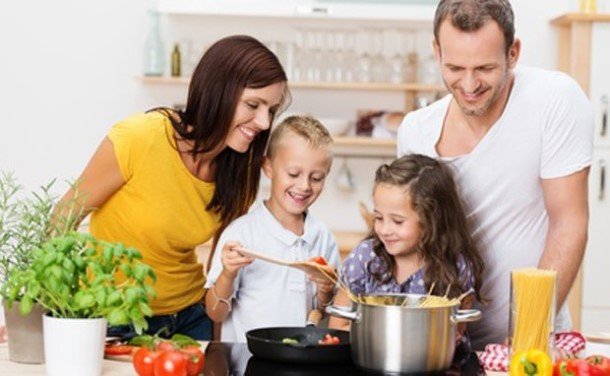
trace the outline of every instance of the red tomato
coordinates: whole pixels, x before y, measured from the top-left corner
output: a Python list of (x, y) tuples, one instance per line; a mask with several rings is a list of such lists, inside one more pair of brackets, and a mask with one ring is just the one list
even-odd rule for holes
[(602, 376), (610, 376), (610, 358), (600, 355), (593, 355), (586, 358), (586, 361), (600, 371)]
[(155, 360), (159, 357), (160, 353), (157, 351), (153, 351), (146, 347), (142, 347), (137, 350), (133, 358), (133, 363), (136, 373), (140, 376), (154, 376), (154, 366)]
[(105, 356), (110, 356), (129, 355), (132, 353), (133, 347), (134, 346), (126, 345), (106, 345), (104, 352)]
[(566, 360), (563, 360), (555, 364), (553, 372), (553, 376), (602, 376), (603, 374), (593, 366), (586, 361), (582, 359), (570, 359)]
[(323, 258), (325, 257), (318, 256), (310, 259), (310, 261), (312, 261), (320, 265), (324, 265), (322, 266), (328, 265), (327, 261)]
[(154, 365), (154, 376), (187, 376), (187, 360), (185, 356), (180, 352), (175, 350), (168, 350), (162, 352), (160, 356), (155, 360)]
[(318, 344), (325, 345), (335, 345), (340, 343), (340, 339), (338, 337), (334, 336), (331, 335), (327, 333), (324, 338), (318, 341)]
[(180, 350), (185, 356), (187, 360), (187, 376), (194, 376), (199, 375), (202, 370), (204, 366), (204, 354), (198, 346), (193, 345), (180, 349)]
[(160, 341), (156, 346), (156, 350), (159, 351), (167, 351), (174, 350), (177, 348), (176, 347), (172, 341), (164, 340), (162, 341)]

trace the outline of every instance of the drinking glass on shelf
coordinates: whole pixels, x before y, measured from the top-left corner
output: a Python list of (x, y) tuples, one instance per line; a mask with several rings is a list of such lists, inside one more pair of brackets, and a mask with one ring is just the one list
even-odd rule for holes
[(384, 55), (384, 49), (385, 35), (382, 29), (372, 29), (371, 32), (371, 45), (372, 53), (371, 74), (373, 82), (386, 82), (388, 77), (388, 72), (389, 68)]
[(368, 30), (364, 29), (365, 30), (359, 30), (356, 35), (356, 49), (358, 56), (358, 64), (357, 77), (359, 82), (371, 82), (372, 78), (372, 57), (370, 53), (371, 43), (371, 36)]

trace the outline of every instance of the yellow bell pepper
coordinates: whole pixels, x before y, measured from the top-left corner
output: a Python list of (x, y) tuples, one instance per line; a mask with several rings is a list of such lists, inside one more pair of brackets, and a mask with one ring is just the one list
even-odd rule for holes
[(509, 374), (511, 376), (552, 376), (553, 372), (553, 365), (549, 356), (543, 351), (535, 349), (520, 352), (514, 355), (510, 361)]

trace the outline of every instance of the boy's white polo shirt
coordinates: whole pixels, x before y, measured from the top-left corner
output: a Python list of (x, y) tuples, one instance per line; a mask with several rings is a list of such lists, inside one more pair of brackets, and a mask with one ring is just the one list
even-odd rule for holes
[[(222, 341), (239, 342), (246, 342), (245, 333), (249, 330), (262, 327), (305, 326), (307, 319), (307, 314), (314, 306), (316, 288), (314, 283), (308, 281), (306, 273), (297, 269), (274, 264), (261, 260), (254, 260), (253, 263), (241, 269), (234, 283), (234, 290), (232, 310), (223, 323), (221, 337)], [(214, 254), (212, 264), (205, 287), (211, 288), (222, 270), (221, 256), (222, 248), (227, 241), (239, 241), (245, 248), (287, 261), (305, 261), (316, 256), (322, 256), (333, 266), (338, 268), (339, 256), (337, 244), (329, 228), (308, 214), (305, 219), (304, 233), (301, 237), (283, 227), (268, 210), (264, 203), (260, 203), (250, 212), (231, 223), (223, 233), (220, 238)]]

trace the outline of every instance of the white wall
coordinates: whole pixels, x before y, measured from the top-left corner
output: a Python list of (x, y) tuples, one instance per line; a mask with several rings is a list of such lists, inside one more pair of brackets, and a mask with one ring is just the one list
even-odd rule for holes
[[(142, 72), (142, 54), (148, 28), (147, 9), (151, 6), (148, 0), (115, 0), (95, 1), (59, 0), (49, 1), (2, 1), (0, 15), (0, 170), (13, 170), (24, 185), (31, 189), (54, 178), (75, 179), (111, 125), (129, 114), (156, 106), (184, 102), (186, 87), (145, 86), (133, 79)], [(555, 66), (555, 35), (548, 23), (549, 19), (567, 10), (569, 0), (514, 0), (518, 35), (523, 41), (522, 63), (550, 68)], [(201, 46), (224, 35), (243, 31), (266, 39), (294, 30), (288, 21), (279, 21), (271, 28), (268, 20), (254, 19), (224, 19), (189, 16), (173, 16), (162, 21), (168, 54), (171, 42), (188, 36)], [(314, 208), (314, 213), (334, 228), (350, 230), (364, 229), (364, 223), (359, 217), (356, 204), (360, 199), (369, 202), (371, 174), (381, 160), (349, 160), (359, 186), (356, 192), (349, 194), (339, 192), (333, 185), (334, 174), (330, 177), (326, 191)], [(292, 110), (314, 111), (318, 116), (335, 116), (350, 113), (359, 106), (401, 109), (403, 100), (400, 95), (381, 93), (332, 93), (331, 100), (320, 92), (295, 91)], [(334, 172), (342, 161), (336, 160)]]

